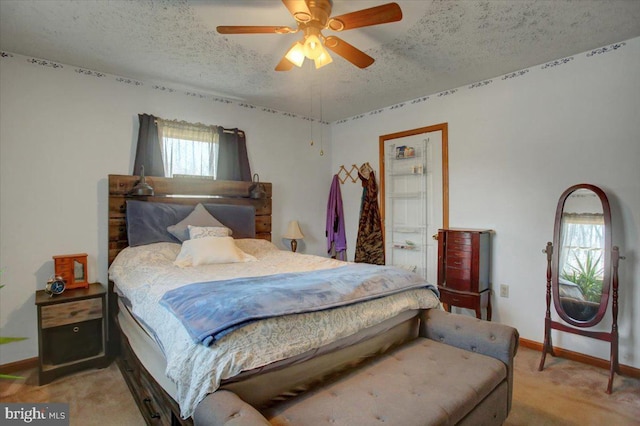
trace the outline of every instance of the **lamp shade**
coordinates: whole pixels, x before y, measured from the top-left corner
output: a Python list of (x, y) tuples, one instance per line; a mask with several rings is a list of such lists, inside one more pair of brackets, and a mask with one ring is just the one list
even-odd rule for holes
[(332, 58), (331, 57), (326, 50), (319, 56), (319, 57), (314, 60), (316, 69), (318, 69), (332, 62)]
[(265, 189), (264, 185), (259, 182), (259, 176), (256, 172), (253, 176), (253, 184), (249, 188), (249, 197), (253, 199), (260, 199), (267, 198), (267, 193)]
[(290, 62), (299, 67), (301, 67), (304, 61), (305, 57), (304, 48), (302, 43), (296, 42), (292, 47), (285, 56)]
[(285, 233), (283, 237), (288, 239), (292, 239), (296, 240), (299, 239), (303, 239), (304, 237), (300, 229), (298, 221), (290, 221), (288, 225), (287, 231)]
[(142, 164), (140, 167), (141, 171), (140, 175), (140, 179), (135, 185), (129, 192), (128, 195), (133, 196), (154, 196), (154, 190), (145, 180), (144, 170), (144, 166)]

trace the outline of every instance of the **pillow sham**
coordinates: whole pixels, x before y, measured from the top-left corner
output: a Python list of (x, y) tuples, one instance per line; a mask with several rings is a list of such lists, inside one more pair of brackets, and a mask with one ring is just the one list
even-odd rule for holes
[(238, 263), (258, 260), (254, 257), (245, 253), (236, 246), (232, 237), (226, 237), (206, 237), (194, 239), (190, 239), (183, 242), (181, 250), (174, 262), (175, 265), (180, 267), (197, 266), (211, 264)]
[[(202, 204), (198, 204), (188, 216), (176, 224), (167, 227), (167, 231), (182, 242), (190, 238), (188, 227), (190, 225), (204, 227), (224, 227), (224, 225), (213, 216), (209, 212)], [(228, 232), (225, 236), (230, 235)]]
[(204, 227), (198, 226), (188, 225), (188, 229), (189, 239), (194, 239), (208, 237), (224, 237), (231, 236), (231, 232), (230, 229), (223, 226), (218, 226)]

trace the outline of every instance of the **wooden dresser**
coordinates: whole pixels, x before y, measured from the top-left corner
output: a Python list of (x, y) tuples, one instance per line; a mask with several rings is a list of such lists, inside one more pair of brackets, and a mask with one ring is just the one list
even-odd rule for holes
[(487, 320), (491, 321), (491, 307), (489, 282), (490, 272), (491, 230), (465, 229), (457, 229), (439, 229), (438, 234), (438, 288), (441, 295), (441, 300), (449, 312), (453, 306), (475, 310), (477, 318), (482, 318), (482, 308), (487, 310)]

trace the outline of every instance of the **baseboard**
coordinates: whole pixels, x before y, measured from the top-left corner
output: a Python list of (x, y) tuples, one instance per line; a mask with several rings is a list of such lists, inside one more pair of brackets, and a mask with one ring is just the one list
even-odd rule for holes
[(0, 366), (0, 371), (3, 374), (9, 374), (38, 367), (38, 357), (33, 357), (35, 358), (30, 358), (5, 364)]
[[(608, 370), (609, 370), (610, 366), (609, 360), (599, 358), (579, 353), (554, 346), (553, 349), (556, 356), (590, 365)], [(619, 364), (620, 374), (624, 376), (640, 379), (640, 369), (622, 364)], [(538, 342), (522, 338), (520, 338), (519, 342), (521, 346), (541, 352), (543, 349), (543, 343)]]
[[(568, 350), (554, 346), (554, 351), (557, 357), (568, 359), (608, 370), (610, 365), (608, 360), (602, 359)], [(8, 374), (19, 371), (38, 367), (38, 358), (34, 357), (2, 365), (0, 365), (0, 371), (4, 374)], [(619, 365), (621, 375), (640, 379), (640, 369), (622, 364)], [(531, 340), (520, 338), (518, 343), (524, 347), (541, 352), (543, 348), (542, 343)]]

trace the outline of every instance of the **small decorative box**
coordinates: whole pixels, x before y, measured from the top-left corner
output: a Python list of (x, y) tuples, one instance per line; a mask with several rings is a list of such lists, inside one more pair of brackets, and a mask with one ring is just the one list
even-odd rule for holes
[(84, 253), (79, 254), (61, 255), (53, 256), (55, 275), (62, 277), (66, 284), (65, 289), (84, 288), (89, 288), (87, 262), (88, 255)]

